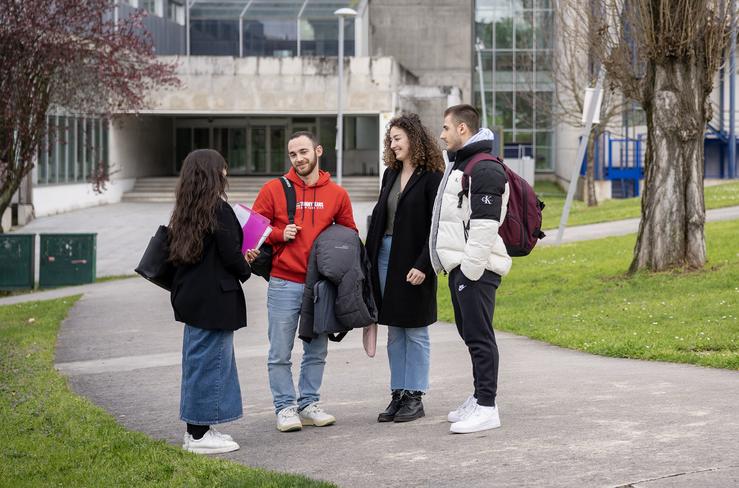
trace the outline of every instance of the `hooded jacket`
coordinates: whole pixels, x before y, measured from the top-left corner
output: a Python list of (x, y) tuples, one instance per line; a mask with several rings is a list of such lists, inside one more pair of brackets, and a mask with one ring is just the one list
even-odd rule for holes
[[(299, 338), (309, 341), (320, 333), (336, 333), (364, 327), (377, 322), (377, 309), (373, 297), (370, 279), (370, 263), (364, 247), (355, 230), (340, 225), (333, 225), (324, 230), (316, 240), (311, 251), (304, 291), (299, 332)], [(339, 330), (326, 330), (325, 324), (314, 324), (314, 286), (321, 279), (329, 280), (336, 288), (336, 300), (334, 306), (334, 313), (339, 324)]]
[(261, 189), (253, 205), (253, 210), (270, 220), (273, 229), (266, 242), (273, 246), (273, 252), (271, 276), (298, 283), (304, 283), (308, 261), (312, 245), (320, 233), (335, 222), (357, 232), (350, 200), (346, 190), (333, 182), (328, 172), (321, 170), (317, 183), (308, 187), (292, 167), (285, 176), (294, 184), (296, 193), (296, 203), (295, 224), (302, 228), (298, 232), (296, 238), (291, 241), (284, 241), (284, 229), (288, 225), (287, 204), (282, 185), (277, 178), (270, 181)]
[(499, 224), (505, 219), (509, 194), (508, 182), (503, 169), (499, 164), (489, 161), (482, 161), (475, 166), (470, 177), (468, 194), (463, 195), (462, 182), (465, 166), (474, 155), (483, 152), (491, 153), (493, 146), (493, 133), (487, 129), (482, 129), (452, 156), (454, 161), (448, 165), (436, 196), (429, 242), (432, 265), (437, 274), (442, 271), (450, 272), (459, 266), (463, 274), (472, 281), (477, 281), (487, 269), (503, 277), (510, 271), (511, 259), (498, 232)]

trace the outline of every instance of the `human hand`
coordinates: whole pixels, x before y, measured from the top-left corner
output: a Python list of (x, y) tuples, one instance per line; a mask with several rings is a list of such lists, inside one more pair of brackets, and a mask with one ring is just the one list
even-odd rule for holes
[(286, 226), (283, 232), (283, 239), (286, 241), (293, 240), (296, 236), (298, 232), (298, 231), (302, 229), (302, 227), (298, 226), (295, 224), (288, 224), (290, 225)]
[(257, 249), (251, 249), (246, 251), (245, 258), (247, 262), (247, 263), (251, 264), (261, 252)]
[(425, 280), (426, 274), (415, 268), (411, 268), (405, 279), (413, 285), (419, 285)]

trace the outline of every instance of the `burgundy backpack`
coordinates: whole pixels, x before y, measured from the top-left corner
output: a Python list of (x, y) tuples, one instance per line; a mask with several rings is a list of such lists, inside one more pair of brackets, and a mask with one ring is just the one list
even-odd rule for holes
[(499, 228), (498, 232), (506, 246), (508, 254), (513, 257), (527, 256), (536, 245), (537, 240), (546, 236), (541, 230), (542, 220), (542, 211), (545, 205), (536, 195), (531, 185), (503, 163), (502, 159), (487, 153), (478, 153), (472, 157), (465, 167), (462, 183), (464, 195), (469, 193), (469, 178), (475, 166), (482, 161), (493, 161), (498, 163), (504, 168), (509, 188), (509, 197), (506, 216)]

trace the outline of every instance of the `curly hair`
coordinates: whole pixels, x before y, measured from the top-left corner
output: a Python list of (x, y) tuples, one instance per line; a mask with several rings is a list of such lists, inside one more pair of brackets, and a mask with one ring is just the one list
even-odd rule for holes
[(399, 171), (402, 167), (402, 162), (397, 160), (394, 153), (390, 148), (391, 144), (390, 131), (393, 127), (403, 129), (407, 135), (410, 143), (410, 155), (412, 163), (416, 166), (431, 171), (443, 172), (445, 168), (441, 151), (428, 130), (422, 123), (418, 115), (414, 113), (404, 113), (389, 121), (384, 140), (384, 148), (383, 159), (386, 166)]
[(217, 224), (216, 209), (225, 196), (227, 181), (224, 174), (227, 164), (221, 154), (211, 149), (200, 149), (192, 152), (185, 157), (176, 189), (176, 201), (169, 225), (169, 260), (177, 265), (194, 263), (199, 260), (203, 251), (203, 240), (206, 235), (215, 231)]

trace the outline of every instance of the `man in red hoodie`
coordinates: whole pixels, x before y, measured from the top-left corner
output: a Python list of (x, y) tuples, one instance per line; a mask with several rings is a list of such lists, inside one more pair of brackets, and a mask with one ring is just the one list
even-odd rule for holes
[(269, 379), (277, 418), (277, 428), (283, 432), (299, 430), (305, 425), (325, 426), (335, 423), (335, 418), (322, 410), (318, 405), (320, 387), (324, 370), (328, 338), (324, 335), (315, 338), (309, 343), (303, 343), (303, 359), (301, 365), (297, 402), (291, 369), (291, 354), (296, 335), (309, 256), (314, 241), (323, 230), (334, 223), (340, 224), (356, 230), (350, 199), (345, 189), (332, 182), (328, 173), (319, 169), (319, 159), (323, 152), (315, 135), (309, 132), (296, 132), (288, 140), (288, 153), (292, 167), (285, 176), (294, 185), (296, 193), (295, 224), (289, 224), (286, 199), (280, 179), (271, 180), (261, 189), (253, 206), (254, 210), (269, 219), (273, 229), (266, 242), (273, 246), (272, 267), (267, 296), (269, 349), (268, 364)]

